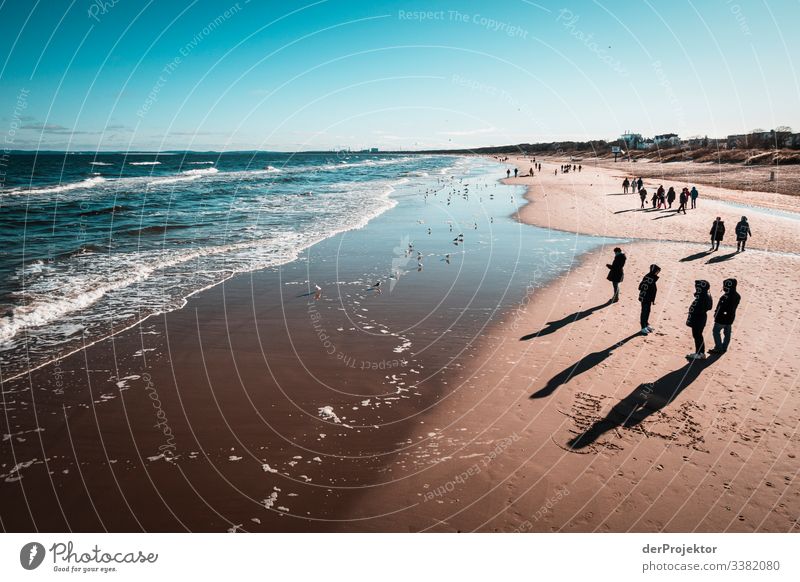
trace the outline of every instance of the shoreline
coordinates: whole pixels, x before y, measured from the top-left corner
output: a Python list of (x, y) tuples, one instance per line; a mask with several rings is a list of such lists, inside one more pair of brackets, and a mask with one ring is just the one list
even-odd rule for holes
[[(504, 240), (531, 234), (503, 216), (518, 206), (513, 189), (490, 181), (471, 183), (473, 202), (465, 202), (466, 189), (452, 183), (447, 198), (426, 209), (427, 202), (418, 192), (362, 229), (337, 235), (307, 249), (299, 259), (277, 268), (237, 276), (193, 296), (184, 308), (160, 315), (57, 362), (57, 375), (51, 365), (4, 387), (5, 406), (12, 405), (7, 443), (15, 443), (0, 470), (6, 501), (15, 510), (4, 515), (5, 528), (24, 530), (27, 519), (56, 531), (64, 528), (166, 531), (183, 528), (218, 532), (220, 516), (185, 507), (185, 499), (210, 497), (225, 507), (224, 515), (240, 515), (247, 507), (199, 490), (216, 481), (243, 492), (269, 517), (250, 523), (238, 518), (234, 526), (256, 530), (303, 530), (305, 510), (316, 529), (325, 530), (341, 515), (352, 524), (363, 521), (342, 508), (356, 506), (361, 490), (379, 486), (391, 473), (382, 472), (384, 458), (423, 446), (407, 443), (408, 428), (448, 395), (447, 376), (470, 356), (501, 302), (516, 301), (513, 282), (536, 257), (519, 257), (493, 242), (502, 230)], [(426, 267), (399, 280), (395, 290), (378, 295), (365, 288), (391, 264), (410, 262), (395, 253), (390, 262), (383, 251), (409, 235), (422, 246)], [(286, 506), (252, 490), (264, 476), (280, 478), (301, 489), (318, 490), (318, 480), (335, 485), (332, 494), (302, 494)], [(106, 511), (95, 512), (90, 492), (102, 489), (123, 508), (132, 495), (156, 506), (169, 499), (170, 509), (158, 518), (150, 512), (116, 512), (108, 526)], [(429, 254), (451, 238), (440, 226), (456, 218), (465, 233), (466, 245), (449, 245), (452, 261)], [(577, 243), (570, 236), (553, 236), (538, 244), (562, 249), (567, 259)], [(65, 429), (77, 439), (78, 458), (56, 438)], [(435, 234), (427, 234), (417, 218), (422, 211), (440, 218), (428, 220)], [(326, 289), (320, 302), (307, 298), (315, 280)], [(27, 490), (42, 507), (25, 518)], [(374, 252), (363, 255), (362, 244), (377, 235)], [(542, 277), (569, 265), (559, 258)], [(65, 511), (59, 500), (68, 490), (73, 501)], [(77, 469), (90, 488), (84, 491), (73, 475)], [(195, 475), (188, 490), (181, 475), (188, 470)], [(177, 443), (179, 462), (163, 445)], [(381, 366), (384, 357), (403, 362), (401, 366)], [(286, 503), (284, 487), (276, 483), (274, 492)], [(260, 423), (274, 436), (252, 432)], [(352, 366), (355, 355), (371, 365)], [(475, 211), (484, 208), (479, 230)], [(13, 405), (21, 397), (35, 404)], [(53, 498), (53, 482), (63, 492)], [(289, 454), (298, 440), (298, 455)], [(378, 308), (379, 318), (366, 314)]]
[[(294, 306), (284, 295), (284, 285), (304, 278), (315, 280), (308, 274), (318, 263), (312, 259), (324, 247), (339, 247), (335, 254), (337, 261), (350, 255), (341, 245), (347, 245), (351, 237), (343, 235), (318, 243), (297, 260), (275, 269), (281, 286), (271, 294), (267, 290), (268, 273), (250, 273), (199, 294), (182, 309), (166, 314), (140, 329), (142, 369), (155, 365), (162, 371), (150, 382), (170, 425), (170, 433), (176, 434), (186, 462), (168, 463), (157, 459), (144, 463), (144, 455), (138, 454), (145, 474), (126, 478), (127, 484), (121, 487), (116, 478), (110, 481), (103, 471), (94, 470), (98, 490), (101, 482), (117, 494), (109, 494), (120, 503), (123, 499), (150, 498), (150, 494), (129, 492), (156, 482), (158, 497), (167, 500), (167, 518), (153, 521), (149, 512), (142, 512), (141, 517), (150, 523), (146, 530), (172, 531), (179, 522), (183, 528), (216, 531), (224, 526), (236, 530), (262, 531), (397, 531), (624, 531), (632, 526), (619, 518), (600, 519), (603, 507), (613, 507), (619, 493), (638, 486), (629, 478), (619, 484), (612, 477), (619, 464), (615, 447), (639, 449), (633, 430), (622, 428), (621, 444), (600, 439), (601, 452), (579, 454), (565, 449), (561, 436), (570, 433), (562, 418), (570, 418), (575, 427), (588, 421), (593, 416), (571, 410), (575, 403), (565, 396), (567, 386), (577, 381), (582, 395), (581, 406), (587, 406), (597, 413), (616, 396), (616, 391), (606, 392), (607, 381), (589, 382), (595, 370), (614, 354), (607, 355), (600, 363), (573, 376), (562, 377), (557, 404), (535, 411), (529, 405), (543, 400), (529, 400), (525, 387), (536, 383), (574, 361), (581, 362), (591, 347), (608, 348), (608, 334), (589, 325), (598, 317), (609, 326), (624, 329), (604, 308), (563, 324), (542, 337), (526, 342), (519, 342), (519, 330), (548, 329), (546, 319), (563, 320), (566, 313), (586, 311), (597, 280), (601, 289), (606, 286), (603, 254), (615, 237), (607, 238), (605, 243), (583, 251), (574, 250), (567, 272), (548, 280), (546, 270), (525, 274), (521, 281), (525, 287), (518, 302), (508, 303), (500, 315), (475, 320), (479, 336), (454, 337), (445, 342), (450, 346), (438, 355), (432, 351), (446, 339), (436, 337), (419, 360), (395, 367), (397, 374), (384, 374), (393, 371), (376, 366), (350, 374), (347, 358), (352, 354), (397, 353), (390, 347), (380, 348), (382, 337), (396, 343), (404, 333), (392, 332), (393, 324), (387, 320), (383, 322), (388, 332), (350, 340), (337, 337), (334, 345), (335, 365), (314, 363), (313, 354), (322, 359), (330, 357), (315, 325), (297, 326), (305, 319), (315, 320), (307, 309), (322, 309), (324, 303), (309, 303), (310, 307)], [(130, 438), (136, 450), (158, 450), (158, 441), (137, 419), (147, 418), (147, 402), (128, 392), (140, 380), (130, 379), (137, 374), (118, 371), (112, 380), (129, 384), (118, 388), (118, 396), (134, 400), (125, 404), (121, 416), (104, 414), (103, 431), (87, 430), (81, 446), (91, 451), (92, 433), (102, 440), (104, 434), (114, 434), (113, 424), (121, 422), (131, 427)], [(343, 415), (348, 399), (371, 401), (378, 399), (409, 396), (409, 390), (419, 393), (418, 400), (388, 400), (381, 409), (381, 431), (361, 438), (353, 445), (354, 431), (369, 430), (369, 423), (355, 423)], [(291, 354), (300, 354), (310, 378), (338, 378), (331, 397), (321, 401), (307, 390), (301, 390), (300, 401), (286, 408), (278, 402), (302, 385), (303, 372), (285, 358)], [(266, 454), (254, 452), (264, 449), (264, 440), (253, 432), (261, 422), (278, 434), (281, 450), (299, 439), (307, 441), (302, 448), (317, 454), (318, 462), (300, 451), (302, 459), (276, 464), (274, 442)], [(414, 309), (429, 302), (443, 282), (437, 279), (419, 289), (416, 297), (395, 296), (392, 310), (402, 329), (413, 316)], [(688, 252), (690, 243), (632, 241), (623, 246), (635, 254), (641, 252), (666, 259), (677, 250)], [(219, 495), (212, 483), (221, 479), (223, 491), (231, 488), (243, 494), (259, 522), (233, 518), (226, 526), (221, 516), (242, 516), (242, 502)], [(686, 517), (680, 516), (678, 530), (664, 517), (665, 507), (656, 507), (654, 517), (649, 517), (641, 531), (679, 531), (689, 523)], [(521, 216), (540, 201), (527, 183), (525, 205), (517, 204), (508, 217), (522, 229), (526, 223)], [(132, 352), (131, 341), (112, 337), (105, 360), (113, 364), (111, 370), (120, 365), (117, 353)], [(242, 437), (222, 438), (205, 426), (216, 427), (215, 409), (220, 412), (228, 429), (246, 427)], [(675, 449), (683, 450), (695, 443), (680, 423), (659, 417), (676, 434), (679, 442)], [(424, 374), (431, 391), (418, 388), (424, 382), (409, 383), (407, 379), (421, 363), (438, 371)], [(623, 287), (628, 295), (641, 267), (639, 259), (631, 257), (630, 269)], [(148, 351), (163, 341), (148, 343), (149, 334), (166, 339), (166, 350), (153, 356), (156, 361), (147, 365)], [(277, 391), (270, 389), (271, 398), (246, 388), (259, 385), (259, 375), (275, 385)], [(255, 486), (261, 494), (254, 493), (254, 477), (259, 474), (266, 478), (280, 477), (272, 489)], [(310, 424), (340, 440), (330, 449), (331, 438), (307, 438)], [(316, 495), (304, 505), (299, 501), (308, 497), (307, 491), (320, 491), (327, 487), (318, 480), (327, 478), (336, 481), (325, 495)], [(227, 444), (214, 451), (199, 445), (205, 440), (220, 443), (227, 441), (236, 446), (228, 452), (229, 461), (225, 463)], [(219, 305), (225, 306), (225, 323), (203, 320), (201, 314), (219, 311)], [(452, 320), (457, 324), (475, 308), (480, 313), (482, 303), (462, 302), (462, 315)], [(697, 426), (709, 421), (710, 410), (688, 410)], [(198, 353), (204, 369), (190, 371), (182, 359)], [(695, 459), (691, 465), (691, 477), (708, 476), (708, 467)], [(780, 509), (765, 528), (770, 531), (787, 531), (777, 525), (787, 512)], [(182, 497), (192, 499), (198, 496), (212, 512), (193, 510)], [(255, 474), (241, 462), (229, 460), (237, 456), (265, 466)], [(210, 389), (208, 396), (200, 396), (179, 386), (205, 385)], [(397, 388), (395, 396), (384, 387), (383, 393), (365, 390), (370, 383)], [(645, 453), (655, 458), (664, 441), (659, 436)], [(708, 520), (707, 531), (716, 531), (723, 519), (717, 513)], [(553, 240), (563, 239), (568, 250), (575, 231), (565, 230)], [(640, 511), (645, 511), (647, 494), (629, 501)], [(689, 340), (677, 322), (670, 329), (688, 346)], [(644, 471), (656, 461), (634, 463), (629, 460), (622, 465), (634, 464), (634, 471)], [(540, 188), (555, 197), (561, 191), (559, 184), (549, 184)], [(636, 366), (629, 367), (629, 373), (639, 374), (641, 352), (632, 353)], [(309, 417), (298, 423), (280, 417), (298, 412)], [(601, 478), (603, 494), (599, 503), (591, 494)], [(205, 459), (212, 466), (212, 473), (200, 468), (192, 459)], [(632, 337), (614, 348), (624, 354), (634, 342)], [(326, 335), (338, 329), (332, 319), (321, 327)], [(121, 517), (116, 521), (123, 530), (138, 522)], [(543, 228), (553, 229), (552, 221), (564, 220), (554, 211)], [(362, 260), (354, 260), (350, 266), (354, 273), (363, 273)], [(335, 419), (323, 417), (323, 402), (330, 406)], [(672, 446), (668, 445), (664, 453), (671, 463), (676, 463)], [(179, 337), (197, 336), (190, 345), (183, 340), (175, 345), (176, 331)], [(314, 514), (300, 519), (302, 512), (294, 507), (296, 502)], [(280, 305), (264, 320), (264, 305)], [(760, 252), (755, 250), (742, 258), (757, 262)], [(345, 308), (345, 322), (354, 320), (356, 312)], [(347, 291), (339, 293), (339, 302), (348, 307)], [(595, 508), (589, 518), (581, 508), (587, 503)], [(244, 401), (231, 390), (237, 385), (244, 390)], [(240, 324), (248, 319), (255, 320), (251, 332)], [(496, 311), (496, 299), (488, 299), (483, 305)], [(650, 478), (639, 482), (647, 490), (655, 484)], [(396, 417), (384, 418), (395, 413), (389, 411), (391, 402), (397, 402)], [(291, 462), (307, 468), (299, 477)], [(675, 283), (660, 293), (679, 293)], [(737, 325), (735, 340), (748, 332)], [(569, 335), (574, 328), (578, 338), (562, 337), (564, 328)], [(231, 335), (228, 320), (239, 326), (235, 334)], [(585, 459), (600, 458), (587, 463), (575, 463), (572, 458)], [(363, 228), (353, 234), (353, 240), (364, 236)], [(587, 287), (579, 285), (581, 275), (591, 284)], [(270, 354), (280, 355), (281, 361), (269, 361)], [(242, 404), (249, 405), (253, 411), (238, 411)], [(658, 412), (669, 415), (672, 411), (668, 405)], [(661, 330), (647, 342), (662, 339)], [(184, 516), (197, 514), (188, 525)], [(560, 337), (556, 349), (548, 342)], [(793, 256), (785, 256), (776, 262), (794, 260)], [(796, 497), (785, 499), (796, 508)], [(287, 498), (290, 487), (298, 497)], [(548, 257), (545, 253), (543, 267), (548, 267)], [(666, 357), (669, 362), (676, 362), (673, 354)], [(786, 473), (785, 458), (779, 468)], [(22, 483), (31, 476), (27, 468)], [(227, 369), (234, 374), (230, 378), (222, 371)], [(175, 386), (167, 385), (176, 374)], [(262, 410), (273, 415), (273, 419), (261, 414)], [(346, 448), (358, 453), (354, 456), (345, 452)], [(288, 452), (277, 455), (292, 459)], [(388, 223), (390, 211), (382, 215)], [(435, 263), (424, 271), (436, 270)], [(110, 460), (103, 444), (103, 456)], [(336, 264), (337, 271), (348, 266)], [(96, 359), (92, 367), (102, 367)], [(71, 395), (77, 405), (79, 395)], [(414, 212), (406, 212), (405, 216), (410, 219)], [(485, 258), (487, 265), (496, 259)], [(601, 393), (592, 393), (597, 385)], [(356, 328), (368, 327), (357, 322)], [(192, 446), (186, 447), (187, 436)], [(712, 479), (715, 488), (721, 485)], [(405, 359), (403, 351), (397, 358)], [(318, 406), (321, 413), (313, 414)], [(520, 185), (512, 179), (509, 184)], [(687, 264), (694, 269), (694, 261)]]

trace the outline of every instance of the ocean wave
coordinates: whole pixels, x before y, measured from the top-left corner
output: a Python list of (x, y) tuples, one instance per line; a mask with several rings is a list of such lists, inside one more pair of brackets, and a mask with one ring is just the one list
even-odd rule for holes
[(141, 236), (155, 234), (164, 234), (173, 230), (178, 230), (198, 227), (200, 224), (187, 225), (179, 224), (167, 224), (163, 225), (155, 225), (136, 229), (124, 230), (115, 232), (116, 235), (131, 236)]
[(146, 161), (142, 162), (128, 162), (129, 165), (136, 166), (146, 166), (159, 165), (162, 163), (159, 161)]
[(197, 180), (198, 179), (207, 176), (219, 173), (218, 169), (214, 167), (198, 169), (184, 171), (177, 175), (164, 178), (156, 179), (148, 183), (148, 186), (152, 186), (170, 184)]
[(89, 163), (91, 164), (89, 165), (98, 166), (109, 166), (113, 165), (113, 164), (105, 162), (98, 162), (94, 161)]
[(283, 171), (270, 165), (269, 165), (263, 170), (270, 173), (275, 173)]
[(108, 207), (84, 211), (80, 213), (80, 216), (85, 217), (99, 216), (107, 214), (114, 214), (120, 212), (126, 211), (131, 209), (131, 207), (123, 205), (114, 205)]
[(0, 192), (0, 195), (21, 195), (44, 194), (50, 194), (89, 188), (96, 186), (106, 181), (102, 176), (95, 176), (81, 181), (53, 186), (27, 189), (17, 188)]
[(216, 162), (212, 161), (191, 161), (193, 162), (188, 162), (189, 165), (202, 165), (213, 164)]
[[(108, 295), (156, 277), (158, 273), (199, 259), (206, 262), (207, 274), (227, 272), (227, 276), (286, 263), (296, 259), (302, 251), (320, 241), (345, 231), (361, 228), (374, 218), (398, 204), (390, 195), (399, 181), (359, 184), (348, 191), (361, 193), (361, 203), (353, 201), (358, 210), (343, 216), (345, 220), (338, 224), (328, 224), (310, 231), (277, 233), (266, 239), (262, 236), (249, 240), (197, 248), (180, 252), (168, 251), (125, 253), (108, 253), (104, 248), (86, 244), (62, 257), (84, 262), (61, 275), (51, 273), (40, 289), (28, 287), (30, 301), (11, 310), (10, 316), (0, 319), (0, 344), (8, 344), (20, 331), (46, 326), (92, 306)], [(139, 309), (139, 313), (158, 312), (177, 307), (166, 307), (163, 296), (159, 295), (158, 307), (153, 306), (148, 310)], [(140, 228), (141, 233), (156, 233), (179, 227), (175, 225)], [(185, 288), (182, 298), (183, 302), (199, 289)], [(333, 195), (331, 204), (341, 206), (341, 200)], [(216, 256), (215, 267), (209, 267), (207, 261)], [(204, 271), (192, 269), (200, 275)], [(134, 234), (133, 230), (124, 234)]]

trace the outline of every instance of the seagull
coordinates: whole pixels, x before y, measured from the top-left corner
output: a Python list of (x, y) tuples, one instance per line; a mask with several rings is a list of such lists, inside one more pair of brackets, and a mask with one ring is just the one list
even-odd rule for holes
[(381, 286), (382, 282), (381, 281), (377, 281), (371, 288), (378, 292), (376, 293), (381, 293)]

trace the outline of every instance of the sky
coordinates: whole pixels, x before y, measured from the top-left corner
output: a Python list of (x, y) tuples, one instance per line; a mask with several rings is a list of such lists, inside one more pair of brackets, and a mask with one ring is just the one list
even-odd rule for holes
[(800, 132), (800, 35), (796, 34), (800, 5), (799, 0), (645, 0), (475, 1), (247, 0), (157, 1), (137, 0), (0, 0), (0, 148), (75, 150), (298, 150), (378, 147), (383, 149), (465, 148), (505, 144), (617, 138), (622, 132), (718, 136), (783, 125)]

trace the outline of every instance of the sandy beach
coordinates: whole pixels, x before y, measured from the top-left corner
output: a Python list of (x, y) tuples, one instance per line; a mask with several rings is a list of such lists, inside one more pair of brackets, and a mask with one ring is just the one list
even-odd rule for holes
[[(185, 308), (160, 316), (4, 386), (2, 517), (4, 530), (95, 531), (796, 531), (800, 500), (797, 484), (797, 316), (800, 306), (789, 281), (798, 268), (797, 217), (743, 206), (743, 195), (702, 188), (698, 208), (685, 215), (639, 209), (638, 197), (621, 195), (620, 176), (613, 170), (585, 166), (580, 174), (554, 175), (558, 160), (541, 160), (543, 173), (497, 183), (498, 175), (450, 181), (436, 194), (415, 193), (364, 228), (330, 238), (283, 267), (241, 275), (191, 298)], [(689, 366), (691, 335), (684, 323), (695, 278), (709, 279), (715, 301), (727, 277), (737, 277), (742, 298), (730, 352)], [(754, 235), (747, 252), (736, 255), (728, 243), (709, 254), (706, 234), (714, 217), (723, 216), (731, 229), (741, 214), (749, 216)], [(657, 332), (646, 337), (639, 334), (636, 284), (653, 261), (663, 268), (652, 322)], [(617, 244), (628, 256), (620, 303), (611, 304), (606, 267)], [(775, 195), (771, 208), (790, 209), (793, 201)], [(398, 262), (405, 274), (393, 283), (386, 273)]]
[[(619, 195), (618, 173), (584, 166), (582, 172), (556, 176), (552, 170), (563, 162), (546, 160), (541, 174), (506, 181), (529, 185), (526, 204), (517, 215), (521, 221), (539, 226), (628, 239), (626, 275), (620, 302), (611, 305), (606, 263), (611, 262), (613, 243), (586, 255), (567, 276), (533, 294), (493, 330), (474, 365), (462, 372), (462, 403), (436, 415), (435, 425), (476, 435), (468, 447), (438, 449), (448, 460), (430, 469), (410, 529), (440, 531), (796, 531), (800, 493), (797, 488), (798, 404), (795, 394), (798, 300), (785, 282), (798, 267), (796, 220), (749, 211), (751, 222), (763, 222), (765, 237), (746, 252), (736, 255), (730, 247), (709, 254), (703, 233), (717, 215), (739, 217), (724, 201), (740, 199), (738, 194), (715, 190), (713, 201), (703, 199), (686, 216), (658, 211), (638, 211), (639, 197)], [(719, 296), (723, 279), (736, 276), (743, 299), (735, 325), (735, 346), (724, 356), (690, 364), (683, 356), (694, 348), (685, 321), (695, 278), (710, 280), (714, 298)], [(639, 334), (636, 286), (651, 262), (662, 266), (654, 322), (657, 332), (646, 337)], [(399, 493), (378, 494), (377, 504), (387, 504)], [(521, 170), (530, 166), (529, 159), (513, 160)], [(790, 208), (794, 200), (776, 197), (777, 202)]]

